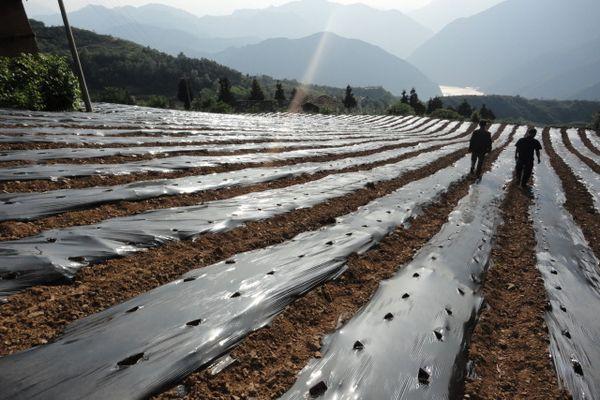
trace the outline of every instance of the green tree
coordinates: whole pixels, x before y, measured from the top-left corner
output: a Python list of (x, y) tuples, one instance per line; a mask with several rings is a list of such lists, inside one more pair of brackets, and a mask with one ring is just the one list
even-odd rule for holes
[(219, 79), (218, 101), (222, 102), (226, 104), (233, 105), (235, 104), (235, 99), (232, 93), (230, 80), (226, 77), (224, 77)]
[(418, 116), (419, 115), (424, 115), (426, 111), (426, 109), (425, 105), (421, 102), (415, 89), (413, 88), (410, 93), (409, 100), (409, 104)]
[(470, 118), (472, 115), (474, 110), (473, 109), (466, 99), (464, 99), (462, 103), (458, 106), (457, 112), (465, 118)]
[(135, 104), (134, 98), (131, 96), (127, 90), (123, 88), (111, 87), (105, 87), (104, 90), (94, 99), (97, 101), (109, 103), (122, 104), (131, 105)]
[(593, 118), (591, 128), (595, 130), (598, 133), (600, 133), (600, 111), (598, 112), (596, 112)]
[(408, 104), (404, 103), (400, 101), (391, 106), (387, 111), (387, 114), (392, 115), (406, 116), (407, 115), (414, 115), (415, 113), (414, 109)]
[(401, 99), (400, 102), (404, 104), (409, 104), (409, 96), (407, 94), (406, 90), (403, 90), (401, 95)]
[(343, 103), (346, 109), (350, 110), (356, 108), (357, 106), (357, 101), (353, 94), (352, 89), (350, 85), (348, 85), (346, 89), (345, 96), (343, 100)]
[(193, 98), (189, 82), (189, 80), (185, 78), (181, 78), (178, 85), (177, 98), (179, 101), (183, 102), (186, 110), (191, 110), (191, 105)]
[(274, 98), (277, 102), (280, 107), (284, 105), (286, 101), (286, 98), (284, 90), (282, 85), (281, 82), (277, 82), (276, 87)]
[(470, 118), (472, 122), (478, 123), (479, 122), (482, 120), (481, 116), (479, 112), (480, 111), (474, 110), (476, 111), (473, 111)]
[(436, 96), (436, 97), (430, 99), (427, 103), (427, 114), (430, 114), (439, 109), (443, 109), (443, 102), (441, 98)]
[(462, 116), (455, 111), (450, 109), (445, 108), (441, 108), (434, 111), (430, 114), (430, 117), (434, 118), (450, 120), (462, 120), (463, 118)]
[(265, 96), (263, 91), (260, 85), (256, 79), (253, 79), (251, 87), (250, 94), (248, 98), (248, 100), (253, 101), (263, 101), (265, 100)]
[(492, 110), (488, 108), (487, 108), (485, 104), (483, 104), (479, 111), (479, 114), (482, 119), (491, 121), (496, 119), (496, 117)]
[(167, 97), (159, 95), (151, 95), (144, 103), (144, 105), (148, 107), (157, 108), (169, 108), (169, 100)]

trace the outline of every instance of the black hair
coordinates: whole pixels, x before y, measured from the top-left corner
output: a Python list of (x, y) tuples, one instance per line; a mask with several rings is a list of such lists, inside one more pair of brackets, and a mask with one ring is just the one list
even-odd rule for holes
[(533, 136), (537, 135), (538, 131), (536, 130), (538, 129), (532, 128), (528, 131), (528, 134)]
[(482, 127), (483, 127), (487, 126), (488, 122), (487, 120), (480, 120), (479, 122), (479, 126)]

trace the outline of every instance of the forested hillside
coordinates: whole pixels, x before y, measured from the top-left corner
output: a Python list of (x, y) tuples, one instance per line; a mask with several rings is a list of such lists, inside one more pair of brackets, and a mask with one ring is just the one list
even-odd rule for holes
[[(87, 81), (93, 98), (99, 99), (106, 88), (119, 88), (136, 97), (163, 96), (173, 100), (176, 96), (179, 82), (183, 76), (189, 79), (193, 95), (197, 97), (202, 93), (206, 96), (216, 95), (219, 79), (227, 78), (231, 84), (233, 94), (240, 100), (246, 100), (250, 92), (253, 78), (209, 60), (189, 58), (183, 55), (175, 57), (135, 43), (105, 35), (100, 35), (90, 31), (75, 28), (74, 31)], [(55, 54), (70, 55), (63, 27), (46, 27), (43, 23), (31, 20), (31, 23), (42, 51)], [(379, 87), (371, 88), (354, 88), (355, 95), (359, 97), (362, 110), (374, 113), (384, 112), (394, 99), (389, 92)], [(339, 99), (343, 98), (345, 89), (322, 86), (310, 86), (308, 90), (310, 95), (316, 96), (325, 95)], [(267, 97), (272, 98), (278, 81), (267, 76), (261, 76), (257, 78)], [(289, 99), (290, 93), (300, 84), (293, 80), (281, 80), (283, 88)]]
[(541, 124), (558, 124), (556, 125), (568, 124), (572, 125), (581, 124), (585, 125), (591, 121), (594, 114), (600, 110), (600, 102), (584, 101), (559, 101), (528, 99), (517, 96), (504, 96), (492, 95), (488, 96), (463, 96), (447, 97), (443, 98), (444, 105), (449, 107), (458, 108), (464, 99), (472, 106), (479, 109), (483, 104), (492, 109), (498, 119), (526, 122)]

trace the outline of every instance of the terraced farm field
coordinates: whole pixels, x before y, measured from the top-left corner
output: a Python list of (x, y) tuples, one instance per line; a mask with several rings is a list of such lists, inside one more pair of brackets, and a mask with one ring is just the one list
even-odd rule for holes
[(469, 175), (468, 143), (474, 124), (413, 117), (299, 115), (295, 114), (217, 115), (99, 104), (95, 114), (0, 112), (0, 399), (563, 399), (600, 399), (600, 271), (600, 140), (596, 132), (572, 129), (539, 128), (544, 148), (541, 164), (537, 164), (531, 193), (513, 185), (514, 144), (529, 127), (500, 124), (491, 125), (494, 145), (481, 180)]

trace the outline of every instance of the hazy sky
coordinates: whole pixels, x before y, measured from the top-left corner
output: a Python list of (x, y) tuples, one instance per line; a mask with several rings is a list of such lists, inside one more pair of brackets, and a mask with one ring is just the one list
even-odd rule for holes
[[(198, 15), (211, 15), (228, 14), (237, 9), (248, 8), (263, 8), (272, 5), (280, 5), (293, 0), (63, 0), (69, 10), (74, 10), (89, 4), (101, 4), (108, 7), (115, 7), (125, 5), (141, 5), (151, 3), (159, 3), (168, 5), (183, 9)], [(426, 4), (432, 0), (333, 0), (333, 1), (346, 4), (355, 3), (362, 3), (367, 4), (373, 7), (387, 9), (398, 9), (404, 11), (411, 10)], [(52, 10), (59, 11), (55, 0), (25, 0), (25, 4), (30, 14), (44, 14)]]

